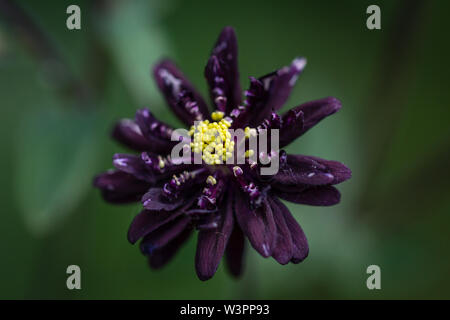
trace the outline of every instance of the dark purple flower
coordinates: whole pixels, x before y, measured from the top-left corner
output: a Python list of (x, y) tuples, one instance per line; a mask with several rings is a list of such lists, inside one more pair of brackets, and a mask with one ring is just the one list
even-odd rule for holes
[[(167, 263), (196, 228), (198, 235), (195, 265), (198, 277), (205, 281), (214, 275), (224, 254), (230, 272), (237, 277), (242, 271), (245, 236), (249, 241), (252, 247), (264, 257), (272, 257), (281, 264), (298, 263), (306, 258), (309, 250), (306, 237), (300, 226), (280, 199), (307, 205), (326, 206), (337, 204), (340, 200), (340, 193), (333, 185), (343, 182), (351, 177), (351, 171), (341, 163), (303, 155), (290, 155), (283, 151), (271, 150), (266, 155), (279, 162), (279, 171), (271, 176), (261, 175), (258, 169), (264, 166), (261, 162), (251, 162), (247, 155), (245, 164), (233, 166), (213, 163), (218, 156), (207, 156), (201, 164), (185, 164), (170, 157), (171, 150), (179, 142), (170, 140), (174, 129), (156, 119), (148, 109), (137, 110), (134, 120), (126, 119), (119, 121), (114, 128), (113, 137), (126, 146), (141, 153), (137, 155), (117, 154), (113, 156), (113, 169), (97, 176), (93, 184), (100, 189), (105, 200), (114, 203), (142, 202), (143, 209), (133, 220), (128, 232), (128, 239), (133, 244), (141, 239), (140, 248), (143, 254), (147, 256), (151, 267), (158, 268)], [(285, 147), (327, 116), (341, 109), (341, 101), (331, 97), (302, 104), (281, 115), (276, 114), (286, 101), (299, 75), (304, 69), (306, 62), (305, 58), (297, 58), (289, 65), (260, 78), (250, 78), (250, 87), (245, 93), (246, 98), (242, 102), (237, 59), (237, 42), (233, 28), (226, 27), (219, 36), (204, 70), (215, 112), (211, 114), (206, 103), (192, 85), (172, 62), (165, 60), (154, 66), (154, 76), (159, 87), (173, 111), (186, 125), (191, 126), (198, 120), (204, 125), (227, 124), (221, 132), (225, 135), (228, 129), (246, 128), (258, 136), (262, 129), (279, 129), (280, 147)], [(223, 150), (223, 157), (228, 157), (227, 151), (235, 151), (232, 146)], [(200, 141), (201, 152), (208, 152)], [(197, 148), (194, 135), (193, 151)]]

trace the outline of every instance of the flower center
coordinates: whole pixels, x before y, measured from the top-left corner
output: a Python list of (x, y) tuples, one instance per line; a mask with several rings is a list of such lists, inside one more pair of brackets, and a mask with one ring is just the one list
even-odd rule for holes
[(227, 158), (232, 157), (234, 149), (235, 142), (231, 140), (232, 136), (228, 129), (231, 125), (231, 122), (223, 118), (224, 113), (219, 111), (220, 112), (213, 112), (211, 118), (215, 121), (211, 122), (205, 120), (196, 122), (190, 129), (189, 134), (193, 139), (190, 145), (193, 152), (202, 154), (202, 158), (204, 162), (210, 165), (219, 164), (225, 162)]

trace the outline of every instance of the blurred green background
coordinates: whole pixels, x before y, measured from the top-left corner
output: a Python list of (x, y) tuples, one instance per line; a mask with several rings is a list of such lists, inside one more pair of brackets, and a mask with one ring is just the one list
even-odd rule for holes
[[(0, 137), (1, 148), (0, 299), (313, 299), (450, 298), (449, 214), (450, 210), (450, 116), (448, 16), (450, 5), (448, 1), (190, 1), (173, 0), (149, 1), (17, 1), (12, 12), (8, 1), (0, 0), (0, 96), (1, 114)], [(220, 29), (227, 25), (235, 27), (239, 43), (239, 62), (242, 87), (248, 87), (248, 76), (260, 76), (287, 64), (297, 55), (308, 57), (308, 64), (284, 109), (318, 98), (334, 95), (343, 102), (342, 111), (325, 120), (289, 147), (287, 151), (342, 161), (353, 170), (353, 178), (339, 187), (343, 197), (340, 205), (323, 208), (288, 204), (309, 239), (310, 255), (302, 264), (281, 266), (271, 259), (264, 259), (247, 249), (245, 273), (240, 280), (231, 279), (222, 264), (213, 280), (200, 282), (194, 272), (195, 236), (190, 240), (167, 267), (158, 271), (150, 270), (138, 247), (130, 245), (126, 239), (127, 228), (140, 206), (113, 206), (105, 203), (91, 185), (93, 175), (111, 166), (112, 153), (126, 150), (108, 137), (115, 119), (133, 116), (137, 108), (147, 106), (161, 119), (175, 126), (181, 125), (168, 110), (150, 75), (150, 68), (161, 57), (172, 57), (206, 97), (206, 84), (202, 72)], [(66, 287), (66, 267), (71, 264), (80, 265), (83, 289), (70, 291)], [(66, 9), (72, 3), (81, 7), (82, 30), (66, 29)], [(368, 30), (366, 9), (372, 3), (381, 7), (382, 30)], [(368, 290), (366, 268), (373, 263), (381, 267), (381, 290)]]

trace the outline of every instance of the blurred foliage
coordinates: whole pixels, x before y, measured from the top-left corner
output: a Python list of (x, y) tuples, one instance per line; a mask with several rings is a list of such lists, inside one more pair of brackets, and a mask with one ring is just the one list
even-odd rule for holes
[(96, 136), (96, 119), (89, 115), (89, 111), (81, 113), (80, 111), (67, 109), (47, 110), (44, 106), (36, 110), (32, 110), (18, 127), (18, 137), (14, 137), (17, 141), (15, 158), (17, 159), (15, 177), (16, 202), (24, 216), (25, 223), (34, 235), (41, 235), (50, 232), (53, 226), (58, 225), (88, 191), (86, 187), (91, 182), (98, 157), (97, 146), (99, 142)]
[[(55, 48), (57, 59), (32, 52), (20, 32), (0, 17), (0, 87), (2, 123), (0, 130), (2, 180), (0, 198), (2, 205), (0, 278), (2, 298), (121, 299), (207, 299), (408, 298), (450, 298), (450, 255), (445, 249), (450, 239), (449, 126), (448, 55), (447, 1), (375, 1), (382, 9), (382, 30), (372, 32), (366, 28), (366, 9), (373, 1), (195, 1), (66, 1), (17, 1)], [(216, 276), (208, 282), (198, 281), (194, 269), (195, 236), (167, 267), (159, 271), (149, 270), (137, 247), (126, 242), (126, 230), (140, 206), (112, 206), (104, 202), (91, 185), (92, 174), (111, 167), (111, 154), (124, 150), (108, 137), (115, 119), (133, 116), (135, 109), (147, 105), (162, 119), (176, 126), (181, 125), (165, 106), (150, 75), (151, 66), (160, 58), (170, 55), (206, 96), (203, 69), (216, 36), (224, 25), (232, 25), (236, 30), (239, 42), (239, 60), (242, 87), (248, 86), (248, 76), (260, 76), (288, 63), (297, 55), (308, 57), (308, 64), (285, 108), (313, 99), (334, 95), (343, 101), (343, 109), (288, 147), (288, 151), (343, 161), (353, 170), (353, 178), (339, 187), (343, 196), (340, 205), (327, 208), (288, 205), (308, 236), (311, 251), (307, 260), (299, 265), (282, 266), (247, 249), (246, 271), (241, 280), (233, 280), (221, 266)], [(72, 32), (65, 27), (66, 7), (77, 3), (82, 9), (82, 30)], [(82, 271), (82, 291), (70, 291), (65, 288), (66, 266), (78, 264)], [(365, 269), (372, 264), (380, 265), (382, 272), (382, 291), (367, 291)], [(68, 83), (84, 92), (61, 90), (61, 78), (52, 78), (55, 60), (69, 72)]]

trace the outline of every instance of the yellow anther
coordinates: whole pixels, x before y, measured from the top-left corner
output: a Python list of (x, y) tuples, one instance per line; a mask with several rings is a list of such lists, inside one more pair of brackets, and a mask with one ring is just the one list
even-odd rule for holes
[(256, 129), (248, 127), (247, 126), (244, 130), (245, 136), (246, 138), (250, 138), (252, 136), (256, 136)]
[(253, 150), (249, 149), (251, 150), (246, 150), (245, 153), (245, 157), (248, 157), (246, 158), (253, 156), (254, 154), (254, 150)]
[(180, 185), (180, 183), (177, 176), (175, 175), (173, 175), (173, 179), (174, 179), (177, 185)]
[(224, 112), (218, 111), (211, 113), (211, 117), (214, 121), (218, 121), (222, 119), (224, 115)]
[(206, 182), (207, 184), (214, 185), (217, 183), (216, 179), (212, 176), (211, 175), (207, 177)]
[(164, 168), (165, 164), (161, 156), (158, 156), (159, 164), (159, 168), (162, 168), (160, 169)]

